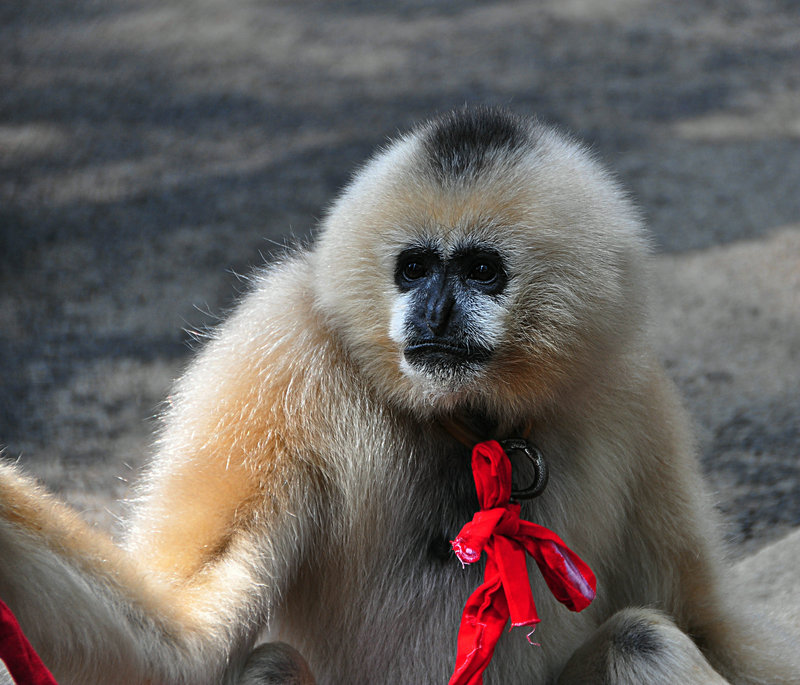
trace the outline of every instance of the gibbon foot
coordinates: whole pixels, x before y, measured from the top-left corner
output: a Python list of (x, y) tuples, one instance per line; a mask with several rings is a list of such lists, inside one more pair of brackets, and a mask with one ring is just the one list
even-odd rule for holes
[(305, 660), (296, 649), (283, 642), (271, 642), (258, 645), (250, 655), (246, 663), (239, 685), (315, 685), (315, 680)]
[(627, 609), (616, 613), (598, 628), (592, 636), (573, 655), (559, 678), (559, 685), (675, 685), (724, 685), (729, 683), (713, 669), (693, 641), (667, 617), (659, 612), (647, 609)]

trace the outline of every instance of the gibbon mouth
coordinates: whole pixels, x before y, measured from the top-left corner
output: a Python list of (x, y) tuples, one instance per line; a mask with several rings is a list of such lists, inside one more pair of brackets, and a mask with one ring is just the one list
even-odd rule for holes
[(438, 341), (425, 341), (411, 344), (404, 349), (404, 356), (410, 364), (423, 366), (432, 365), (457, 365), (465, 363), (482, 364), (487, 363), (492, 353), (490, 349), (472, 346), (471, 347)]

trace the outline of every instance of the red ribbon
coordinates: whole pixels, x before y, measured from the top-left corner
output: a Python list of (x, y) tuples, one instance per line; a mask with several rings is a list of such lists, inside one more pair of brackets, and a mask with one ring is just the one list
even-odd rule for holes
[(7, 605), (0, 600), (0, 660), (12, 677), (15, 683), (27, 685), (56, 685), (56, 681), (50, 672), (45, 666), (23, 633), (15, 617)]
[(533, 556), (552, 594), (572, 611), (580, 611), (587, 607), (595, 597), (596, 579), (588, 565), (575, 555), (555, 533), (544, 527), (519, 518), (520, 504), (511, 501), (511, 463), (498, 441), (488, 441), (476, 444), (472, 453), (472, 466), (480, 508), (471, 521), (465, 525), (451, 544), (458, 558), (465, 564), (477, 562), (484, 550), (487, 556), (483, 583), (469, 597), (463, 611), (458, 638), (456, 665), (448, 685), (481, 685), (483, 672), (488, 665), (500, 636), (510, 617), (512, 627), (534, 625), (539, 622), (527, 572), (525, 553)]

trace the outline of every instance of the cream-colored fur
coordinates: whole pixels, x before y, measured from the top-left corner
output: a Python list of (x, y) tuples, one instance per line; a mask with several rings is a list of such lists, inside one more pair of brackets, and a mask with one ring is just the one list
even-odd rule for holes
[[(545, 127), (502, 113), (474, 110), (421, 126), (380, 153), (361, 170), (330, 210), (315, 244), (254, 276), (252, 290), (206, 345), (177, 386), (125, 545), (118, 549), (8, 464), (0, 466), (0, 593), (61, 683), (308, 683), (311, 677), (297, 652), (277, 642), (252, 649), (260, 638), (284, 641), (302, 653), (319, 683), (443, 683), (452, 670), (461, 608), (483, 573), (435, 550), (470, 518), (475, 504), (467, 451), (441, 425), (443, 418), (478, 416), (501, 438), (526, 425), (550, 464), (550, 485), (539, 499), (523, 504), (523, 517), (554, 529), (596, 571), (599, 595), (589, 609), (573, 615), (553, 599), (534, 566), (530, 576), (541, 619), (534, 647), (516, 630), (501, 637), (486, 683), (551, 683), (562, 674), (565, 683), (798, 683), (800, 672), (781, 643), (740, 613), (722, 581), (713, 518), (697, 471), (690, 431), (674, 390), (649, 349), (645, 318), (647, 250), (637, 215), (611, 179), (579, 146)], [(403, 356), (409, 303), (393, 283), (397, 256), (410, 243), (433, 244), (446, 259), (465, 244), (489, 245), (503, 257), (509, 280), (501, 295), (464, 300), (464, 335), (494, 349), (489, 363), (465, 373), (435, 374), (411, 365)], [(523, 146), (478, 136), (461, 149), (457, 133), (465, 121), (491, 129), (498, 120), (513, 127)], [(446, 154), (453, 144), (452, 173), (436, 171), (430, 158)], [(450, 126), (452, 131), (431, 148), (432, 136)]]

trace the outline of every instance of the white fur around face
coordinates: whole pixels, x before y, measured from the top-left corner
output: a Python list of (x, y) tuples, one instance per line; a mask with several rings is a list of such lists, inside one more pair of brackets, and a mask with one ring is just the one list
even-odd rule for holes
[(399, 358), (399, 367), (402, 374), (409, 378), (414, 378), (419, 374), (418, 370), (411, 366), (406, 359), (402, 352), (408, 341), (408, 336), (407, 319), (409, 306), (411, 299), (411, 293), (398, 293), (395, 298), (391, 312), (389, 328), (389, 338), (396, 344), (401, 352)]
[(486, 295), (476, 295), (469, 298), (456, 297), (457, 306), (467, 313), (466, 320), (465, 333), (470, 341), (479, 346), (495, 350), (502, 342), (506, 325), (507, 311), (503, 305), (502, 301)]
[(389, 331), (389, 337), (394, 342), (402, 349), (407, 344), (407, 315), (412, 293), (398, 293), (395, 297), (391, 312)]

